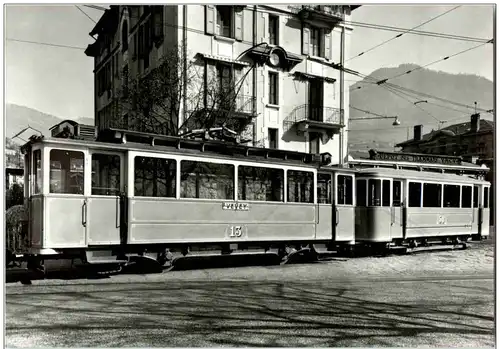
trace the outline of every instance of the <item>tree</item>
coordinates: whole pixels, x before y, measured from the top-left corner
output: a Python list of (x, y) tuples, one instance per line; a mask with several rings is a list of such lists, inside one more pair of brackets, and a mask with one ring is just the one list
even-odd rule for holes
[(6, 192), (6, 209), (8, 209), (13, 206), (17, 205), (21, 205), (23, 204), (24, 196), (24, 190), (22, 186), (16, 183), (15, 182)]
[(188, 130), (205, 129), (224, 126), (240, 134), (248, 128), (248, 118), (235, 118), (234, 113), (241, 113), (251, 115), (255, 112), (255, 98), (241, 95), (241, 89), (250, 69), (231, 68), (224, 64), (211, 64), (205, 65), (205, 61), (197, 55), (192, 59), (188, 59), (183, 49), (183, 44), (168, 50), (158, 62), (156, 66), (145, 76), (131, 77), (128, 70), (124, 71), (122, 77), (122, 86), (119, 90), (120, 97), (118, 114), (124, 117), (118, 120), (119, 127), (145, 132), (170, 135), (180, 135)]

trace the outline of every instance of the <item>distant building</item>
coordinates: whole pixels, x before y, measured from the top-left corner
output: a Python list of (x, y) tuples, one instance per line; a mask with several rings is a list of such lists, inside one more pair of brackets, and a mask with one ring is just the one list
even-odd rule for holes
[[(216, 86), (221, 95), (240, 81), (230, 107), (221, 104), (216, 106), (221, 112), (230, 109), (230, 118), (238, 118), (251, 145), (314, 153), (331, 152), (334, 162), (346, 156), (347, 136), (344, 127), (348, 125), (349, 97), (342, 80), (339, 64), (349, 57), (351, 26), (347, 24), (356, 5), (182, 5), (150, 6), (112, 5), (100, 19), (90, 34), (98, 38), (84, 52), (95, 59), (95, 121), (98, 129), (111, 127), (141, 130), (143, 121), (134, 118), (130, 110), (121, 106), (119, 92), (127, 77), (150, 76), (169, 49), (177, 47), (184, 49), (186, 61), (199, 67), (202, 73), (198, 85), (189, 92), (204, 91), (203, 103), (195, 104), (191, 98), (181, 98), (179, 120), (169, 120), (176, 126), (184, 125), (184, 118), (195, 108), (210, 108), (209, 89)], [(158, 133), (171, 134), (172, 130), (160, 122), (154, 130)]]
[(402, 147), (401, 152), (433, 154), (456, 156), (461, 156), (467, 161), (475, 163), (479, 160), (483, 162), (492, 161), (494, 154), (494, 146), (493, 142), (494, 136), (494, 123), (491, 121), (480, 119), (480, 114), (472, 114), (470, 122), (455, 124), (438, 130), (434, 130), (424, 135), (422, 134), (423, 126), (419, 125), (414, 127), (414, 138), (397, 144), (396, 147)]
[(11, 168), (7, 167), (5, 170), (6, 190), (11, 188), (13, 184), (18, 184), (22, 186), (24, 185), (24, 170), (21, 168)]

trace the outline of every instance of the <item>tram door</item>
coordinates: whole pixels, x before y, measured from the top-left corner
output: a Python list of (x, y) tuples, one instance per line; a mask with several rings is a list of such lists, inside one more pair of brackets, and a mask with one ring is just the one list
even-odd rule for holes
[(124, 157), (122, 153), (99, 151), (91, 151), (91, 192), (86, 201), (86, 209), (84, 206), (84, 214), (86, 222), (88, 245), (95, 245), (120, 244), (120, 193), (124, 191), (124, 172), (125, 170)]
[(392, 180), (392, 193), (391, 216), (391, 239), (403, 238), (403, 186), (401, 180)]
[(316, 239), (321, 240), (329, 240), (334, 238), (335, 222), (333, 212), (333, 202), (332, 197), (333, 189), (333, 173), (323, 173), (319, 172), (317, 176), (317, 186), (318, 218), (316, 226)]
[(354, 175), (340, 172), (341, 173), (335, 173), (335, 183), (334, 190), (335, 196), (333, 217), (334, 229), (334, 240), (347, 242), (355, 240), (355, 217), (354, 194)]
[(473, 234), (477, 234), (478, 237), (485, 236), (489, 236), (489, 187), (485, 186), (481, 187), (482, 186), (474, 185), (473, 202), (473, 219), (472, 228)]

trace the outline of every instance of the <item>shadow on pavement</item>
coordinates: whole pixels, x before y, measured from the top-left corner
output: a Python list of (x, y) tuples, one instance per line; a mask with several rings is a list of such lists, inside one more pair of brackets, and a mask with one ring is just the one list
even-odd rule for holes
[(199, 346), (346, 346), (354, 341), (363, 346), (397, 346), (399, 338), (413, 338), (417, 336), (493, 336), (494, 317), (475, 313), (470, 307), (489, 304), (488, 295), (478, 294), (464, 302), (465, 295), (478, 292), (473, 288), (458, 286), (445, 290), (451, 294), (440, 299), (411, 297), (417, 300), (394, 301), (395, 292), (387, 288), (388, 297), (370, 295), (370, 286), (365, 286), (368, 290), (361, 291), (355, 286), (330, 285), (325, 282), (314, 283), (298, 282), (291, 283), (279, 282), (176, 281), (171, 283), (167, 280), (164, 284), (146, 285), (111, 285), (98, 291), (87, 288), (69, 292), (60, 287), (42, 291), (31, 288), (28, 294), (8, 294), (7, 299), (7, 319), (6, 336), (42, 333), (45, 338), (58, 337), (48, 345), (59, 346)]

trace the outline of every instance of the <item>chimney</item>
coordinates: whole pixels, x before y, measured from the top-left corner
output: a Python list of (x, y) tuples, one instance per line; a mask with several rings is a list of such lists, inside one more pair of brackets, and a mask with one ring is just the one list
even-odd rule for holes
[(478, 113), (476, 113), (471, 115), (471, 123), (470, 128), (471, 132), (478, 132), (480, 127), (480, 114)]
[(422, 138), (422, 133), (423, 125), (418, 125), (414, 126), (414, 140), (417, 141), (421, 140)]

